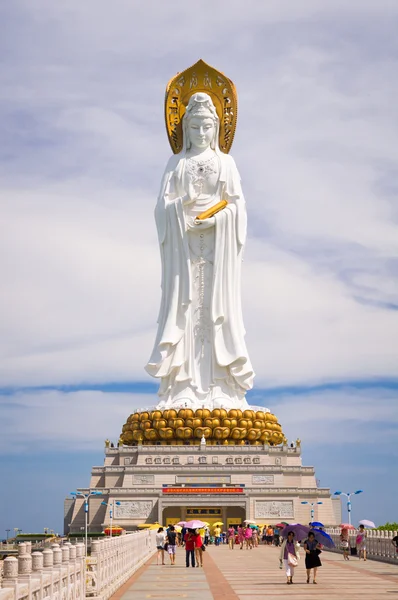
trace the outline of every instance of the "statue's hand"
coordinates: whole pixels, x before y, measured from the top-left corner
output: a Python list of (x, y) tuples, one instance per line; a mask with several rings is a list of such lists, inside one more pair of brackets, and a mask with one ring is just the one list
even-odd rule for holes
[(215, 225), (215, 218), (214, 216), (203, 220), (195, 219), (194, 223), (198, 227), (196, 228), (203, 229), (201, 230), (207, 229)]

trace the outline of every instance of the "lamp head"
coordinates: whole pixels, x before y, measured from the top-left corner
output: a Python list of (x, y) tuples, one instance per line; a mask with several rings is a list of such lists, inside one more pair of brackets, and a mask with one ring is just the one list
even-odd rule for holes
[(334, 495), (340, 495), (343, 493), (341, 491), (338, 491), (334, 492)]
[(301, 504), (308, 504), (308, 501), (301, 501)]
[(363, 490), (358, 490), (353, 493), (357, 494), (363, 493)]
[(121, 505), (121, 502), (120, 501), (116, 501), (115, 504), (119, 506)]

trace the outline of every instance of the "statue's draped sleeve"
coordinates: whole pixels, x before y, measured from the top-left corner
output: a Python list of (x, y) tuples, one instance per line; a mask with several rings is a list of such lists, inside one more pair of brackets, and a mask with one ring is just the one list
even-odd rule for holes
[(162, 278), (161, 277), (162, 297), (158, 320), (158, 331), (152, 355), (146, 367), (147, 371), (152, 375), (158, 377), (163, 377), (170, 374), (173, 369), (181, 368), (185, 360), (184, 351), (180, 342), (186, 328), (186, 312), (191, 299), (191, 293), (188, 240), (185, 234), (185, 222), (182, 199), (177, 193), (175, 182), (181, 168), (180, 162), (174, 155), (169, 161), (165, 171), (155, 211), (155, 218), (157, 226), (161, 258)]

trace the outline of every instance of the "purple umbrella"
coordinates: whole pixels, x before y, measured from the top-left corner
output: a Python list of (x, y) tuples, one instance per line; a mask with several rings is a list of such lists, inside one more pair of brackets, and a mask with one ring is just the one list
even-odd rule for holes
[(281, 534), (283, 538), (287, 538), (287, 536), (290, 531), (294, 532), (296, 541), (300, 541), (304, 539), (308, 536), (310, 529), (309, 527), (298, 523), (294, 523), (296, 524), (292, 524), (285, 526), (281, 533)]

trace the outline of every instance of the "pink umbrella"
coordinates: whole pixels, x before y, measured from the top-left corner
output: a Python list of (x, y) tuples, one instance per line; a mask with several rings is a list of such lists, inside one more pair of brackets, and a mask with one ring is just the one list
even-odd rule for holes
[(185, 522), (185, 527), (189, 529), (199, 529), (205, 527), (206, 525), (203, 521), (197, 520), (190, 520), (192, 521)]
[(363, 520), (359, 521), (359, 524), (369, 528), (375, 528), (376, 526), (374, 522), (369, 520)]
[(353, 525), (349, 524), (346, 524), (344, 523), (339, 525), (339, 527), (342, 529), (351, 530), (355, 530), (355, 527)]
[(179, 526), (184, 527), (186, 525), (186, 521), (181, 521), (176, 524)]

